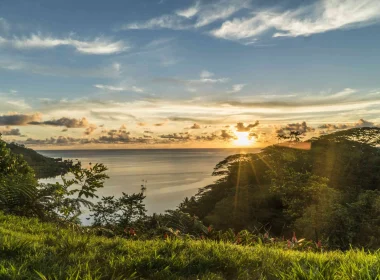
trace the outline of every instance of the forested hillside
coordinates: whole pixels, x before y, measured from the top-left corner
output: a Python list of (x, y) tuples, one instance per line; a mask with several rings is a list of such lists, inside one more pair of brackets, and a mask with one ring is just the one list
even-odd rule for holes
[(224, 230), (232, 228), (238, 231), (243, 229), (268, 231), (277, 236), (288, 236), (295, 232), (299, 235), (317, 241), (322, 239), (333, 248), (347, 249), (351, 245), (369, 248), (380, 248), (380, 220), (380, 149), (376, 146), (380, 144), (380, 128), (358, 128), (339, 132), (312, 139), (305, 143), (289, 142), (267, 147), (260, 154), (243, 154), (230, 156), (215, 167), (214, 175), (223, 176), (213, 184), (200, 189), (197, 195), (186, 200), (179, 206), (182, 211), (198, 217), (207, 225), (212, 225), (216, 228)]
[(25, 146), (14, 143), (7, 143), (7, 147), (15, 154), (22, 155), (25, 160), (29, 165), (35, 172), (36, 178), (50, 178), (65, 174), (69, 170), (72, 165), (72, 161), (68, 160), (57, 159), (51, 158), (44, 156), (33, 150), (25, 147)]

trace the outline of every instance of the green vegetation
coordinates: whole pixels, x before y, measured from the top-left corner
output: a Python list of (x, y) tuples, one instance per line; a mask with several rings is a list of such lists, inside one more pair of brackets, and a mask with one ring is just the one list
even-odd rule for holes
[(66, 160), (51, 158), (42, 155), (31, 149), (25, 147), (25, 146), (14, 143), (8, 143), (7, 146), (11, 151), (13, 153), (18, 155), (22, 155), (24, 159), (34, 171), (37, 179), (46, 178), (51, 178), (66, 174), (72, 166), (72, 160)]
[[(326, 135), (301, 143), (297, 134), (293, 141), (267, 147), (261, 153), (232, 155), (215, 166), (214, 175), (220, 176), (215, 183), (199, 190), (196, 196), (184, 200), (176, 210), (168, 210), (163, 214), (147, 216), (144, 203), (146, 186), (142, 184), (140, 193), (103, 197), (94, 202), (97, 190), (104, 187), (107, 168), (99, 163), (83, 169), (80, 163), (71, 164), (69, 179), (63, 176), (62, 183), (39, 184), (32, 169), (23, 157), (14, 153), (0, 139), (0, 279), (372, 279), (380, 279), (380, 148), (380, 128), (360, 128)], [(79, 217), (87, 207), (94, 222), (90, 227), (81, 227)]]
[(198, 194), (189, 199), (185, 199), (180, 206), (181, 211), (197, 216), (207, 225), (212, 225), (218, 229), (226, 230), (232, 227), (236, 232), (245, 229), (252, 231), (259, 229), (269, 231), (276, 236), (290, 237), (293, 231), (306, 238), (320, 241), (332, 248), (347, 250), (350, 246), (376, 249), (380, 247), (380, 165), (380, 149), (375, 146), (380, 144), (380, 128), (360, 128), (343, 131), (313, 139), (307, 142), (300, 143), (296, 141), (267, 147), (261, 153), (234, 155), (227, 158), (215, 167), (214, 175), (223, 176), (213, 184), (199, 190)]
[(139, 241), (122, 238), (108, 238), (96, 236), (87, 229), (80, 230), (59, 228), (55, 224), (41, 223), (37, 219), (23, 218), (0, 214), (0, 279), (168, 279), (380, 279), (380, 252), (374, 253), (368, 253), (358, 250), (351, 250), (344, 253), (340, 252), (328, 252), (322, 253), (302, 252), (265, 245), (243, 246), (222, 242), (186, 239), (175, 239)]

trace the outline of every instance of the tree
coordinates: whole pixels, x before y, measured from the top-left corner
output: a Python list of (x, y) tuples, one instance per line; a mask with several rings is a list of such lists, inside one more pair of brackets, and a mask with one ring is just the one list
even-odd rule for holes
[(35, 215), (34, 210), (32, 206), (36, 200), (37, 194), (37, 181), (35, 178), (33, 170), (29, 167), (25, 160), (21, 156), (13, 154), (7, 146), (5, 142), (0, 139), (0, 210), (4, 211), (4, 212), (18, 215), (33, 216)]
[(98, 198), (96, 191), (100, 188), (104, 187), (105, 180), (109, 178), (105, 173), (107, 169), (103, 164), (90, 164), (90, 168), (82, 168), (80, 161), (72, 166), (68, 175), (74, 178), (68, 179), (62, 176), (62, 183), (48, 184), (40, 184), (38, 191), (38, 202), (36, 206), (41, 214), (40, 217), (44, 219), (53, 220), (60, 219), (66, 221), (75, 221), (82, 213), (83, 207), (89, 208), (94, 205), (90, 199)]
[(133, 194), (129, 195), (123, 192), (121, 197), (115, 198), (114, 196), (102, 197), (101, 200), (91, 207), (92, 214), (91, 215), (94, 219), (94, 226), (116, 227), (122, 230), (133, 225), (137, 221), (142, 218), (145, 217), (146, 213), (145, 205), (142, 203), (145, 197), (143, 193)]

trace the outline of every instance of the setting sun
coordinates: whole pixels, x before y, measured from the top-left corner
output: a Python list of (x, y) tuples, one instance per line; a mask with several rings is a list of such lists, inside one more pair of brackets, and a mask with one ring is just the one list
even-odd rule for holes
[(234, 145), (239, 146), (246, 146), (250, 145), (254, 143), (254, 137), (250, 138), (249, 133), (250, 132), (235, 132), (237, 138), (238, 139), (234, 140)]

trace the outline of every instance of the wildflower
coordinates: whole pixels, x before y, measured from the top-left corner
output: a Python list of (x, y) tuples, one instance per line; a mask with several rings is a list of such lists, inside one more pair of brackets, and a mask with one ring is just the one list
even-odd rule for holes
[(134, 228), (130, 228), (129, 230), (129, 234), (132, 236), (136, 236), (136, 232), (135, 232)]
[(294, 243), (297, 243), (297, 240), (295, 232), (293, 232), (293, 236), (291, 240), (293, 244)]

